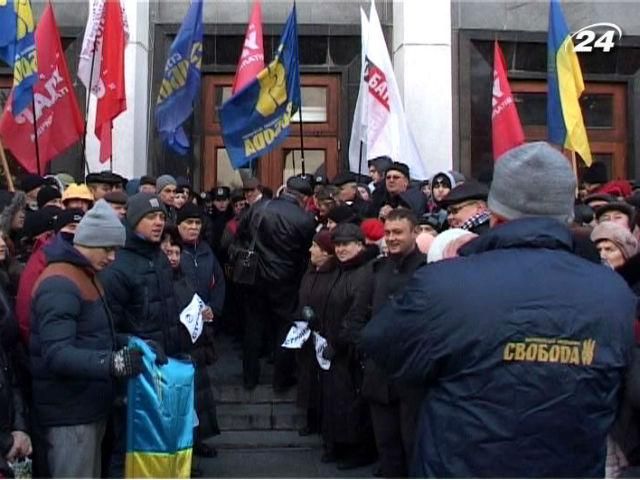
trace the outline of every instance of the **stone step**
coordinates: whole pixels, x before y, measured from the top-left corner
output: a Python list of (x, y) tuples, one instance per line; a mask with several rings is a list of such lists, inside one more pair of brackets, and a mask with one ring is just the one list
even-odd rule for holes
[(247, 431), (250, 430), (296, 430), (304, 426), (305, 414), (293, 404), (264, 403), (256, 404), (245, 404), (228, 403), (217, 405), (217, 417), (219, 426), (222, 431), (231, 430)]
[(292, 388), (283, 393), (275, 393), (271, 385), (261, 384), (252, 390), (247, 390), (241, 385), (222, 384), (214, 386), (215, 398), (219, 404), (234, 403), (294, 403), (296, 399), (296, 389)]
[(275, 431), (261, 430), (246, 431), (242, 430), (227, 430), (218, 435), (207, 440), (207, 444), (214, 446), (219, 449), (229, 450), (234, 449), (280, 448), (318, 448), (323, 444), (320, 435), (311, 435), (303, 437), (298, 435), (297, 431), (289, 430), (279, 430)]

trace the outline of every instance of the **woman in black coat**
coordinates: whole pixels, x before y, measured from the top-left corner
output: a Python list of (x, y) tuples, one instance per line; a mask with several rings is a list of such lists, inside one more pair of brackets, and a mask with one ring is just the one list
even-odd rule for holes
[(356, 352), (357, 338), (370, 313), (369, 299), (372, 286), (372, 261), (377, 252), (365, 248), (363, 234), (358, 226), (346, 223), (338, 225), (331, 234), (339, 263), (339, 272), (327, 297), (327, 308), (320, 318), (320, 334), (329, 342), (322, 356), (331, 361), (330, 369), (321, 371), (322, 399), (322, 434), (325, 446), (324, 462), (338, 460), (338, 469), (347, 469), (367, 465), (374, 460), (371, 447), (372, 435), (368, 408), (360, 394), (362, 367)]
[[(316, 331), (319, 327), (317, 319), (324, 316), (328, 305), (328, 295), (338, 275), (337, 261), (335, 255), (331, 234), (328, 230), (321, 230), (314, 237), (310, 251), (310, 266), (302, 278), (299, 293), (298, 311), (294, 319), (306, 319), (310, 312), (314, 312), (309, 322), (311, 329)], [(299, 432), (302, 437), (319, 431), (321, 419), (320, 371), (317, 359), (312, 336), (297, 354), (298, 372), (297, 405), (306, 411), (307, 424)]]

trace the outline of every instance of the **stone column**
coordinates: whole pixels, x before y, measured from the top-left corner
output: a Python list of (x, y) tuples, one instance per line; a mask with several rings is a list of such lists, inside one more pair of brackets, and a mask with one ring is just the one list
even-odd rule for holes
[(451, 0), (393, 0), (393, 57), (394, 67), (408, 122), (428, 170), (432, 174), (452, 168), (452, 81)]

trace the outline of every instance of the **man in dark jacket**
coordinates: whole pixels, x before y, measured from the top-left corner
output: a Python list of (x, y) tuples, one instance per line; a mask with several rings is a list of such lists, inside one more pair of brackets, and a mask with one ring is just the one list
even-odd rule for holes
[[(387, 374), (368, 359), (365, 363), (362, 396), (369, 401), (375, 437), (380, 460), (380, 474), (386, 478), (403, 478), (407, 476), (409, 463), (412, 455), (420, 402), (422, 398), (422, 390), (399, 385), (389, 379)], [(378, 313), (392, 295), (403, 287), (419, 267), (426, 265), (426, 256), (418, 250), (416, 245), (417, 229), (417, 219), (410, 210), (399, 208), (390, 212), (384, 224), (386, 244), (390, 255), (376, 260), (373, 266), (373, 289), (371, 301), (373, 314)]]
[(571, 252), (572, 240), (567, 224), (572, 218), (576, 181), (566, 158), (547, 143), (537, 142), (518, 147), (505, 154), (496, 166), (488, 201), (493, 229), (461, 249), (461, 257), (420, 268), (401, 294), (388, 303), (366, 326), (361, 337), (363, 350), (394, 377), (428, 388), (422, 404), (412, 474), (419, 477), (565, 477), (580, 478), (605, 476), (606, 437), (615, 418), (634, 342), (632, 330), (637, 301), (621, 278), (605, 267), (588, 262)]
[(116, 351), (118, 344), (102, 288), (95, 275), (114, 260), (116, 248), (125, 244), (125, 231), (116, 214), (104, 200), (100, 200), (82, 219), (77, 227), (73, 246), (62, 241), (52, 244), (47, 252), (48, 264), (35, 285), (32, 305), (31, 356), (34, 409), (38, 423), (44, 427), (48, 446), (47, 458), (51, 475), (55, 478), (100, 478), (101, 446), (114, 396), (114, 378), (126, 378), (142, 372), (141, 352), (124, 347)]
[(461, 228), (479, 235), (489, 230), (490, 213), (487, 207), (486, 203), (488, 195), (488, 188), (483, 184), (472, 180), (457, 185), (446, 195), (440, 203), (440, 206), (447, 211), (447, 220), (450, 228)]
[(339, 189), (339, 200), (351, 208), (355, 215), (357, 215), (360, 219), (366, 217), (370, 207), (369, 203), (362, 199), (358, 191), (356, 179), (354, 174), (348, 172), (337, 175), (332, 182), (334, 186)]
[(261, 200), (254, 204), (241, 219), (238, 229), (238, 240), (247, 247), (253, 240), (258, 258), (257, 276), (255, 286), (246, 288), (246, 311), (243, 361), (244, 384), (247, 389), (255, 388), (259, 380), (260, 370), (259, 357), (264, 334), (272, 339), (275, 357), (275, 368), (273, 382), (274, 389), (283, 390), (294, 384), (293, 373), (295, 365), (292, 351), (280, 347), (285, 337), (296, 307), (298, 287), (308, 261), (308, 251), (315, 232), (315, 222), (312, 215), (304, 210), (307, 200), (313, 193), (309, 182), (296, 176), (287, 180), (287, 186), (279, 198), (272, 200)]
[(394, 162), (387, 170), (385, 174), (385, 197), (379, 200), (378, 203), (373, 202), (372, 207), (375, 211), (373, 213), (383, 219), (393, 209), (402, 206), (413, 211), (416, 216), (420, 216), (425, 213), (427, 199), (420, 189), (410, 186), (410, 169), (406, 164), (399, 162)]

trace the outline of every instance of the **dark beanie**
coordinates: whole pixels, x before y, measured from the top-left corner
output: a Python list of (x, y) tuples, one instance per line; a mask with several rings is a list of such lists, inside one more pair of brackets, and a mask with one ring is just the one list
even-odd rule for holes
[(361, 230), (358, 226), (350, 223), (340, 223), (332, 232), (332, 239), (334, 244), (340, 243), (359, 242), (364, 244), (365, 240), (364, 235)]
[(357, 223), (358, 219), (353, 210), (347, 205), (343, 204), (344, 205), (339, 205), (331, 209), (327, 214), (327, 218), (337, 223), (344, 223), (346, 222)]
[(153, 212), (163, 212), (166, 216), (167, 212), (158, 196), (151, 194), (141, 192), (130, 197), (127, 203), (127, 208), (126, 219), (131, 228), (135, 228), (142, 218), (146, 215)]
[(596, 161), (586, 170), (583, 176), (583, 182), (593, 184), (603, 184), (608, 182), (608, 175), (606, 165), (602, 162)]
[(45, 179), (41, 176), (33, 174), (29, 174), (24, 177), (21, 181), (21, 186), (22, 190), (26, 193), (45, 184)]
[(49, 185), (44, 185), (39, 191), (37, 195), (37, 200), (38, 208), (42, 208), (50, 201), (56, 199), (61, 199), (62, 196), (59, 190)]
[(315, 242), (322, 250), (331, 255), (335, 255), (335, 248), (332, 240), (332, 236), (331, 231), (325, 229), (321, 229), (313, 238), (313, 242)]
[(140, 181), (139, 185), (151, 185), (156, 186), (156, 178), (152, 176), (147, 175), (143, 175), (140, 179)]
[(188, 201), (182, 208), (177, 211), (177, 218), (176, 225), (178, 225), (184, 221), (188, 219), (196, 218), (201, 219), (202, 217), (202, 213), (199, 207)]
[(403, 175), (408, 179), (410, 179), (410, 171), (409, 166), (404, 163), (400, 162), (393, 162), (393, 164), (387, 168), (386, 172), (388, 172), (394, 170), (399, 172)]
[(26, 216), (24, 227), (24, 233), (27, 238), (32, 239), (48, 231), (53, 231), (57, 217), (63, 210), (57, 207), (52, 206), (48, 206), (33, 212)]
[(55, 231), (58, 232), (63, 228), (72, 223), (79, 223), (84, 215), (84, 210), (76, 208), (70, 209), (65, 209), (60, 212), (57, 217), (55, 224)]

